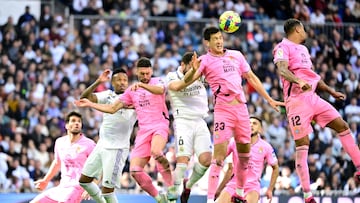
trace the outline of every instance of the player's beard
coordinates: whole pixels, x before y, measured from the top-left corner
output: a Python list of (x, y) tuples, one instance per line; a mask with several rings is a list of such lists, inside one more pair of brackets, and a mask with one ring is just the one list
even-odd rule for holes
[(148, 84), (150, 80), (145, 78), (139, 81), (143, 83), (145, 84)]
[(71, 134), (75, 135), (79, 135), (81, 132), (81, 128), (79, 129), (74, 129), (70, 131), (71, 133)]
[(118, 95), (123, 94), (125, 90), (123, 89), (115, 91), (116, 94)]
[(251, 133), (251, 137), (258, 135), (258, 133), (256, 131), (255, 133)]

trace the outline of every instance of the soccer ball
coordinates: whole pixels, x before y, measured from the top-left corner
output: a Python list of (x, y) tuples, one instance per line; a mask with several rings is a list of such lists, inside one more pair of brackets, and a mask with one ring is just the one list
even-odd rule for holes
[(227, 33), (232, 33), (238, 30), (240, 26), (241, 20), (239, 14), (233, 11), (226, 11), (222, 13), (219, 18), (219, 25), (220, 29)]

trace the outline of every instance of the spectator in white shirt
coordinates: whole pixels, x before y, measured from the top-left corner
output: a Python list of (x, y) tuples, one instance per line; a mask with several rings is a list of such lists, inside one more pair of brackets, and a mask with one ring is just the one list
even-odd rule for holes
[(357, 103), (357, 99), (358, 98), (354, 97), (350, 99), (350, 104), (346, 105), (345, 108), (345, 113), (348, 122), (354, 122), (359, 123), (360, 121), (360, 105), (359, 107)]
[(314, 13), (313, 11), (310, 15), (310, 22), (314, 24), (322, 25), (325, 24), (325, 15), (320, 11), (322, 10), (316, 9)]

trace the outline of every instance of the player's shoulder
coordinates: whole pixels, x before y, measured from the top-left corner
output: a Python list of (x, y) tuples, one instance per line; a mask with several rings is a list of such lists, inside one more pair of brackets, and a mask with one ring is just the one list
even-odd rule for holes
[(94, 140), (90, 138), (83, 134), (81, 140), (82, 138), (83, 142), (87, 145), (91, 145), (89, 146), (94, 145), (96, 144)]
[(157, 83), (163, 80), (162, 79), (161, 77), (160, 77), (153, 77), (151, 78), (149, 83)]
[(59, 143), (63, 142), (68, 139), (66, 134), (65, 136), (61, 136), (57, 138), (56, 137), (55, 143)]
[(173, 80), (177, 78), (177, 74), (176, 71), (172, 71), (170, 72), (166, 75), (166, 79), (169, 80)]
[(263, 147), (267, 148), (269, 150), (273, 151), (274, 150), (271, 144), (269, 143), (265, 140), (261, 138), (260, 137), (259, 141)]
[(285, 49), (289, 47), (290, 45), (291, 47), (291, 45), (288, 40), (284, 39), (283, 40), (276, 44), (274, 49), (276, 50), (277, 49)]
[(110, 96), (115, 93), (114, 92), (114, 91), (110, 89), (102, 91), (99, 92), (95, 92), (94, 94), (98, 97), (105, 96)]
[(232, 49), (226, 49), (226, 53), (229, 54), (238, 55), (242, 55), (241, 51)]

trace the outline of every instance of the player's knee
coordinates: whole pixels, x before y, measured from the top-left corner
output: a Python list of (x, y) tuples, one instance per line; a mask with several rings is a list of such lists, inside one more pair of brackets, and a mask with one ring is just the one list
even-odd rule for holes
[(209, 167), (211, 164), (211, 157), (207, 158), (201, 159), (199, 159), (199, 163), (203, 166), (205, 167)]
[(159, 157), (163, 156), (163, 151), (161, 150), (155, 149), (151, 149), (151, 155), (155, 160), (158, 156)]
[(202, 160), (204, 161), (199, 161), (200, 164), (205, 167), (209, 167), (211, 164), (211, 160)]
[(94, 178), (86, 176), (82, 174), (79, 180), (79, 183), (88, 183), (92, 182)]
[(343, 120), (342, 121), (337, 132), (340, 133), (350, 129), (348, 123)]

